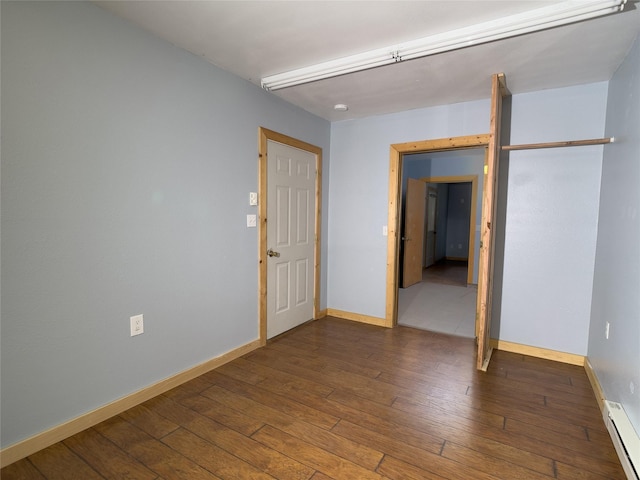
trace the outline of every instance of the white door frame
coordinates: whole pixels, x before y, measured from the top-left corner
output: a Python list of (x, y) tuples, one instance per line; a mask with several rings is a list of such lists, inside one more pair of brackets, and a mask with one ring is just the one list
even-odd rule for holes
[(317, 319), (319, 315), (321, 250), (320, 246), (321, 212), (321, 191), (322, 149), (318, 147), (288, 136), (261, 127), (259, 128), (258, 163), (259, 178), (258, 183), (258, 254), (259, 268), (258, 285), (259, 307), (259, 339), (261, 345), (265, 345), (267, 340), (267, 296), (268, 292), (267, 277), (267, 195), (267, 141), (273, 141), (315, 154), (316, 162), (315, 205), (314, 261), (313, 318)]

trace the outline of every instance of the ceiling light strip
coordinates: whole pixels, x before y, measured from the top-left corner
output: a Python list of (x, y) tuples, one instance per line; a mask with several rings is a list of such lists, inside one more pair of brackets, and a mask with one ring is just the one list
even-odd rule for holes
[(564, 2), (518, 14), (407, 42), (400, 45), (386, 47), (266, 77), (262, 79), (262, 87), (267, 90), (276, 90), (403, 61), (427, 56), (512, 37), (594, 18), (622, 11), (627, 0), (569, 0)]

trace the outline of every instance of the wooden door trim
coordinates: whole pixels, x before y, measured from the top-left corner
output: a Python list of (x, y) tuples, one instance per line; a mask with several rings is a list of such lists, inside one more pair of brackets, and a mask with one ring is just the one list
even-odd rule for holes
[(475, 237), (476, 227), (477, 205), (477, 191), (478, 175), (464, 175), (460, 176), (425, 177), (419, 178), (426, 183), (472, 183), (470, 216), (469, 223), (469, 238), (468, 261), (467, 284), (473, 284), (473, 268), (475, 261)]
[(495, 202), (498, 180), (499, 161), (501, 149), (501, 141), (500, 137), (502, 117), (502, 99), (510, 94), (506, 86), (506, 80), (504, 74), (493, 74), (492, 79), (490, 125), (490, 141), (487, 151), (485, 163), (481, 232), (481, 242), (479, 268), (479, 277), (477, 301), (477, 311), (480, 316), (477, 338), (478, 342), (477, 368), (486, 372), (493, 349), (490, 342), (490, 328), (492, 305), (495, 235), (494, 221), (495, 209)]
[(475, 135), (395, 144), (390, 145), (388, 221), (386, 292), (385, 326), (392, 327), (397, 324), (398, 273), (400, 238), (399, 232), (401, 212), (401, 194), (403, 154), (415, 153), (445, 151), (474, 148), (488, 148), (490, 140), (490, 134)]
[(297, 139), (259, 126), (258, 153), (258, 260), (259, 265), (258, 282), (258, 288), (259, 306), (258, 310), (259, 322), (259, 339), (261, 345), (265, 345), (267, 337), (267, 207), (267, 146), (269, 140), (312, 153), (316, 159), (314, 248), (314, 272), (313, 319), (319, 318), (320, 287), (321, 241), (321, 232), (322, 152), (321, 148)]

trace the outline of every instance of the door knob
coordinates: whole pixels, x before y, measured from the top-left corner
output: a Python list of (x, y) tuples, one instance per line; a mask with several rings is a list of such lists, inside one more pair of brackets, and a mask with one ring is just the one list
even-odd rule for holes
[(270, 248), (267, 252), (267, 255), (270, 257), (280, 257), (280, 253), (278, 252), (272, 251), (274, 250)]

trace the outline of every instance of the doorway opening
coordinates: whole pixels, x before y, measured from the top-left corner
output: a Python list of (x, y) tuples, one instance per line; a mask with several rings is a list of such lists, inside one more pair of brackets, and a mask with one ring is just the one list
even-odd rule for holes
[[(483, 176), (485, 148), (464, 149), (404, 154), (401, 222), (400, 263), (398, 301), (398, 324), (427, 330), (473, 338), (477, 336), (476, 316), (480, 225), (481, 219), (482, 186), (477, 180)], [(404, 258), (404, 248), (408, 235), (407, 222), (419, 223), (412, 230), (425, 230), (420, 258)], [(420, 181), (426, 188), (422, 189), (425, 205), (423, 218), (407, 217), (407, 207), (413, 209), (405, 192), (415, 188), (414, 181)], [(419, 269), (419, 280), (409, 285), (405, 280), (403, 271), (408, 261), (417, 262), (408, 269)]]
[(477, 350), (476, 367), (486, 373), (493, 349), (490, 343), (491, 310), (492, 302), (495, 237), (495, 225), (492, 225), (495, 211), (498, 173), (498, 161), (501, 147), (500, 136), (502, 117), (503, 98), (509, 96), (504, 74), (493, 74), (491, 85), (491, 101), (490, 126), (488, 134), (393, 144), (390, 147), (387, 260), (385, 325), (391, 327), (397, 324), (398, 304), (398, 286), (401, 207), (403, 156), (412, 153), (447, 151), (483, 147), (486, 155), (483, 170), (483, 186), (478, 275), (478, 290), (476, 312)]
[[(408, 163), (404, 161), (406, 156), (417, 154), (433, 155), (438, 152), (455, 152), (459, 156), (465, 151), (472, 149), (480, 149), (483, 153), (483, 173), (486, 172), (489, 146), (491, 134), (479, 135), (431, 140), (392, 145), (390, 157), (389, 192), (389, 218), (388, 222), (389, 236), (387, 247), (387, 291), (386, 322), (388, 326), (398, 325), (398, 303), (400, 263), (400, 250), (401, 238), (403, 173), (406, 168), (411, 169)], [(485, 318), (481, 315), (482, 309), (476, 306), (474, 330), (477, 332)], [(484, 254), (481, 248), (477, 257), (480, 262)], [(482, 283), (482, 275), (477, 274), (478, 284)], [(483, 204), (487, 201), (485, 192), (482, 192)], [(489, 209), (493, 208), (492, 199), (490, 199)], [(431, 175), (422, 175), (421, 177), (429, 178)], [(474, 233), (478, 230), (474, 223)], [(474, 246), (474, 251), (477, 250), (475, 245), (479, 245), (478, 241)]]

